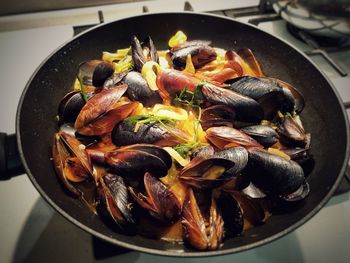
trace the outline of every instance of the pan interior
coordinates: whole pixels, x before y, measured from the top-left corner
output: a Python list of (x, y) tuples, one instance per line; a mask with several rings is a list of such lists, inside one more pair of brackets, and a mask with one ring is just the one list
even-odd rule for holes
[[(38, 70), (28, 85), (19, 108), (18, 131), (27, 170), (32, 180), (42, 194), (56, 209), (81, 227), (109, 241), (143, 251), (166, 255), (189, 256), (214, 255), (242, 250), (252, 247), (278, 237), (294, 228), (319, 209), (339, 176), (346, 156), (347, 136), (344, 114), (337, 97), (325, 78), (304, 56), (276, 38), (253, 27), (231, 20), (214, 16), (187, 13), (155, 14), (130, 18), (110, 23), (91, 30), (69, 42), (50, 57)], [(152, 37), (158, 49), (166, 49), (168, 38), (181, 29), (192, 39), (212, 40), (212, 45), (227, 49), (250, 48), (256, 56), (262, 67), (264, 73), (269, 76), (281, 79), (294, 85), (302, 92), (306, 100), (306, 106), (301, 116), (306, 129), (312, 134), (311, 146), (316, 165), (308, 180), (311, 190), (310, 196), (293, 211), (286, 214), (275, 215), (265, 224), (245, 232), (243, 236), (226, 240), (221, 250), (212, 252), (196, 252), (186, 249), (181, 245), (168, 243), (139, 236), (128, 236), (115, 233), (107, 227), (78, 200), (72, 198), (64, 192), (57, 179), (50, 160), (53, 135), (57, 129), (56, 116), (58, 102), (71, 88), (75, 78), (78, 65), (83, 61), (100, 58), (103, 51), (112, 51), (129, 46), (131, 37), (135, 35), (142, 39), (148, 35)]]

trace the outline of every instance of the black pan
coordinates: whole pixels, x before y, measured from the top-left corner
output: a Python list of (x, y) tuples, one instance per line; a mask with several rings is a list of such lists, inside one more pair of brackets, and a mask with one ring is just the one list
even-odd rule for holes
[[(47, 58), (32, 76), (23, 93), (19, 104), (16, 123), (18, 150), (26, 172), (37, 189), (46, 201), (68, 220), (91, 234), (116, 245), (131, 249), (154, 254), (185, 257), (221, 255), (246, 250), (269, 242), (283, 236), (306, 222), (329, 200), (343, 176), (349, 156), (349, 144), (348, 123), (344, 107), (331, 84), (307, 57), (283, 41), (250, 25), (244, 24), (231, 19), (207, 14), (185, 13), (164, 13), (143, 15), (120, 20), (98, 26), (72, 39)], [(57, 106), (63, 95), (69, 91), (74, 81), (79, 63), (95, 58), (100, 58), (103, 50), (111, 51), (128, 46), (132, 35), (136, 35), (142, 40), (147, 34), (152, 37), (158, 49), (167, 49), (166, 40), (180, 28), (192, 39), (211, 39), (213, 45), (227, 49), (236, 49), (242, 47), (248, 47), (253, 50), (265, 74), (289, 82), (302, 91), (306, 100), (306, 106), (302, 114), (306, 130), (312, 133), (311, 148), (316, 164), (314, 169), (308, 179), (311, 189), (309, 197), (294, 210), (286, 214), (275, 215), (263, 225), (246, 231), (242, 236), (226, 240), (221, 250), (200, 252), (188, 249), (179, 244), (173, 244), (140, 236), (127, 236), (113, 232), (95, 215), (78, 200), (70, 197), (64, 192), (58, 181), (50, 159), (52, 137), (57, 129), (56, 114)], [(13, 153), (7, 154), (8, 161), (14, 160)], [(16, 164), (10, 163), (12, 171), (16, 170)], [(8, 137), (7, 144), (12, 142)]]

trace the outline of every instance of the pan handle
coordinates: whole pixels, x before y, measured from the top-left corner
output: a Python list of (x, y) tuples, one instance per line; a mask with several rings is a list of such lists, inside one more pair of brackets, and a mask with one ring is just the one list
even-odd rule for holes
[(12, 134), (8, 135), (5, 133), (0, 133), (0, 180), (7, 180), (15, 176), (23, 174), (25, 171), (20, 158), (17, 145), (16, 134)]

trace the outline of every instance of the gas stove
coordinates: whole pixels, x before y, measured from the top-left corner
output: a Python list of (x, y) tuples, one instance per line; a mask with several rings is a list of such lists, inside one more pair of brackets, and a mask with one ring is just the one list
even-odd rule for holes
[[(40, 196), (26, 176), (21, 176), (0, 183), (0, 205), (2, 210), (0, 216), (0, 262), (39, 262), (43, 261), (58, 262), (88, 261), (153, 262), (275, 262), (347, 262), (350, 255), (348, 247), (350, 240), (350, 195), (348, 191), (348, 181), (344, 181), (338, 192), (318, 214), (295, 231), (272, 243), (247, 251), (225, 256), (199, 259), (186, 259), (168, 258), (130, 251), (115, 247), (95, 239), (88, 234), (74, 226), (52, 210)], [(208, 12), (231, 17), (244, 22), (255, 24), (261, 29), (281, 38), (307, 54), (331, 80), (345, 103), (350, 102), (350, 49), (348, 45), (329, 46), (307, 34), (298, 32), (292, 28), (273, 11), (268, 1), (251, 0), (225, 1), (195, 0), (187, 1), (163, 0), (126, 3), (46, 12), (6, 16), (0, 17), (0, 78), (3, 82), (0, 88), (1, 93), (0, 100), (0, 131), (10, 133), (15, 132), (15, 117), (16, 109), (22, 90), (31, 75), (44, 58), (74, 35), (96, 24), (147, 12), (182, 11)]]

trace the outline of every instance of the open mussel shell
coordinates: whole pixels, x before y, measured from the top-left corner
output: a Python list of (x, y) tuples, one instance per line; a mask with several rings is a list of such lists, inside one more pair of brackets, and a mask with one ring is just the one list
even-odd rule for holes
[(183, 69), (186, 65), (186, 59), (188, 55), (191, 55), (192, 62), (195, 68), (199, 68), (212, 61), (216, 59), (217, 55), (214, 49), (202, 41), (190, 41), (175, 47), (170, 50), (171, 54), (171, 59), (173, 63), (175, 68), (179, 69)]
[(81, 91), (73, 91), (66, 94), (61, 101), (58, 108), (58, 112), (59, 122), (62, 123), (74, 123), (79, 113), (85, 104), (85, 102), (80, 92)]
[(122, 148), (120, 149), (108, 152), (105, 155), (105, 160), (109, 167), (112, 171), (123, 176), (130, 177), (139, 177), (143, 176), (147, 172), (151, 172), (154, 176), (161, 177), (167, 175), (168, 168), (167, 164), (159, 157), (153, 154), (147, 152), (143, 150), (132, 149), (124, 149)]
[(232, 195), (232, 194), (223, 191), (217, 201), (219, 210), (224, 221), (225, 232), (225, 236), (228, 237), (233, 237), (238, 235), (242, 233), (244, 225), (243, 211), (240, 205)]
[(296, 147), (305, 147), (310, 143), (309, 141), (311, 138), (305, 132), (304, 128), (299, 125), (291, 116), (283, 116), (279, 122), (277, 127), (277, 131), (280, 136), (281, 141), (284, 145)]
[(263, 117), (263, 110), (258, 102), (251, 98), (250, 97), (230, 89), (218, 87), (211, 84), (207, 83), (203, 85), (201, 90), (204, 97), (206, 101), (212, 104), (217, 105), (223, 105), (227, 106), (231, 108), (236, 112), (236, 120), (251, 123), (257, 123), (261, 121)]
[(211, 195), (209, 202), (209, 207), (200, 207), (199, 203), (192, 189), (189, 188), (185, 198), (183, 206), (181, 222), (183, 227), (183, 238), (186, 243), (191, 246), (199, 250), (215, 250), (219, 247), (222, 242), (224, 235), (224, 222), (222, 217), (217, 206), (215, 198)]
[[(115, 126), (112, 132), (112, 139), (114, 144), (118, 146), (123, 146), (127, 145), (144, 143), (147, 144), (153, 144), (161, 146), (175, 146), (186, 141), (186, 134), (182, 131), (178, 129), (171, 127), (170, 126), (166, 128), (156, 122), (154, 122), (143, 124), (135, 131), (135, 127), (136, 123), (131, 123), (126, 119)], [(180, 138), (184, 138), (183, 140)]]
[(256, 147), (263, 148), (263, 146), (258, 143), (258, 142), (248, 135), (241, 131), (230, 127), (220, 126), (222, 127), (213, 127), (209, 128), (206, 132), (206, 138), (211, 144), (220, 149), (222, 149), (228, 146), (235, 146), (252, 147)]
[(122, 84), (123, 83), (121, 83), (123, 79), (128, 73), (128, 71), (125, 71), (121, 72), (117, 72), (113, 73), (110, 77), (107, 78), (103, 84), (103, 88), (109, 89)]
[(144, 105), (148, 107), (162, 102), (162, 100), (158, 92), (156, 91), (152, 91), (149, 87), (146, 80), (145, 80), (141, 74), (141, 73), (135, 71), (131, 71), (124, 77), (123, 82), (128, 85), (128, 88), (126, 92), (129, 98), (134, 101), (138, 101), (140, 102)]
[(163, 149), (162, 147), (150, 144), (134, 144), (132, 145), (123, 147), (122, 149), (124, 150), (131, 149), (143, 151), (145, 152), (156, 156), (162, 160), (168, 168), (168, 169), (171, 167), (172, 163), (172, 159), (168, 152)]
[(214, 153), (213, 156), (217, 158), (221, 158), (226, 159), (232, 161), (235, 165), (229, 169), (225, 171), (225, 176), (231, 177), (235, 176), (242, 171), (246, 166), (248, 162), (248, 151), (243, 147), (231, 147)]
[(206, 130), (211, 127), (220, 126), (227, 126), (232, 127), (234, 123), (236, 114), (235, 115), (235, 111), (231, 108), (227, 106), (223, 105), (214, 105), (204, 109), (202, 112), (201, 119), (201, 123), (203, 130)]
[(264, 192), (268, 194), (281, 195), (289, 194), (295, 191), (301, 186), (304, 181), (304, 174), (303, 170), (299, 164), (291, 160), (284, 159), (284, 158), (270, 153), (262, 149), (252, 148), (248, 148), (249, 156), (249, 160), (246, 169), (246, 171), (255, 185)]
[(75, 121), (74, 128), (78, 130), (89, 124), (100, 117), (107, 112), (115, 107), (115, 105), (123, 95), (127, 89), (127, 85), (122, 85), (109, 89), (103, 90), (97, 94), (87, 102), (81, 110)]
[(117, 230), (126, 233), (135, 233), (136, 230), (135, 225), (137, 221), (136, 219), (134, 206), (131, 202), (129, 196), (128, 190), (123, 178), (115, 174), (105, 174), (100, 180), (100, 185), (98, 191), (98, 199), (97, 210), (104, 220), (105, 219), (107, 224), (115, 226)]
[(79, 66), (78, 73), (78, 78), (81, 83), (85, 85), (99, 87), (103, 86), (104, 83), (107, 79), (109, 77), (114, 73), (114, 67), (112, 63), (104, 61), (98, 60), (92, 60), (81, 63)]
[(251, 125), (253, 126), (249, 126), (239, 129), (242, 131), (247, 134), (253, 138), (258, 142), (265, 147), (269, 147), (274, 144), (278, 142), (279, 138), (278, 134), (274, 129), (269, 126), (263, 125)]
[(233, 79), (231, 85), (229, 89), (249, 97), (259, 102), (264, 112), (264, 119), (272, 119), (276, 115), (277, 111), (286, 112), (291, 112), (295, 111), (299, 114), (302, 110), (303, 106), (302, 107), (303, 101), (301, 94), (296, 92), (294, 94), (290, 89), (297, 90), (290, 85), (285, 84), (276, 79), (256, 77), (244, 76), (239, 78)]
[(213, 188), (220, 185), (235, 175), (225, 173), (236, 164), (232, 161), (227, 159), (215, 157), (211, 157), (204, 159), (199, 157), (194, 159), (189, 163), (181, 170), (179, 178), (181, 182), (199, 189)]
[(146, 37), (146, 38), (142, 44), (140, 43), (139, 39), (135, 36), (133, 36), (131, 42), (131, 50), (133, 62), (134, 67), (136, 71), (141, 72), (143, 65), (148, 61), (153, 61), (157, 63), (159, 62), (159, 58), (158, 55), (157, 50), (150, 36)]
[(134, 200), (140, 207), (144, 209), (154, 218), (155, 218), (164, 224), (170, 224), (175, 222), (179, 218), (181, 211), (181, 206), (179, 201), (176, 196), (169, 188), (150, 173), (146, 172), (144, 176), (144, 187), (146, 191), (146, 194), (137, 191), (133, 188), (129, 186), (130, 193)]

